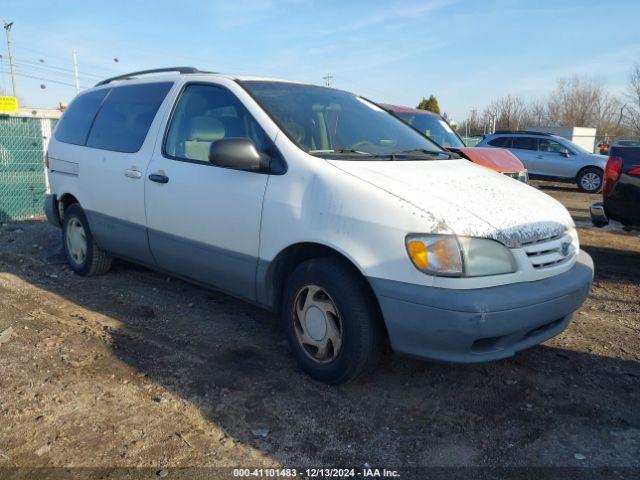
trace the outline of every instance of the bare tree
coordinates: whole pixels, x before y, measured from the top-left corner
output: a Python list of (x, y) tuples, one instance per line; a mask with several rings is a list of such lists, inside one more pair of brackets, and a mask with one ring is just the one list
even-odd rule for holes
[(516, 97), (509, 94), (495, 100), (484, 110), (484, 118), (495, 115), (496, 119), (496, 129), (516, 130), (525, 128), (528, 118), (528, 114), (525, 101), (520, 97)]
[(548, 119), (547, 106), (544, 101), (540, 100), (535, 100), (529, 104), (528, 109), (528, 126), (543, 126), (549, 123)]
[(461, 123), (461, 131), (466, 131), (467, 125), (472, 134), (482, 133), (489, 120), (495, 118), (497, 129), (523, 129), (530, 126), (544, 126), (548, 125), (596, 127), (599, 135), (616, 137), (631, 134), (640, 137), (640, 62), (634, 66), (630, 78), (629, 90), (626, 96), (626, 104), (608, 92), (603, 81), (596, 77), (582, 77), (576, 76), (558, 79), (556, 87), (545, 99), (537, 100), (527, 103), (520, 97), (509, 94), (495, 99), (484, 110), (480, 116), (477, 110), (472, 110), (466, 120)]
[(603, 81), (597, 78), (581, 77), (576, 76), (572, 77), (559, 79), (556, 87), (549, 97), (547, 104), (547, 115), (550, 122), (557, 125), (572, 126), (595, 127), (601, 129), (614, 126), (617, 115), (621, 105), (619, 100), (609, 94), (606, 90)]
[(633, 135), (640, 136), (640, 63), (636, 63), (633, 68), (630, 77), (630, 81), (628, 91), (626, 97), (629, 101), (626, 105), (626, 111), (627, 115), (623, 117), (623, 111), (624, 107), (621, 107), (620, 120), (624, 119)]
[(474, 135), (480, 135), (484, 133), (483, 130), (484, 126), (483, 121), (476, 109), (472, 109), (469, 113), (467, 117), (464, 121), (460, 123), (458, 131), (465, 134)]

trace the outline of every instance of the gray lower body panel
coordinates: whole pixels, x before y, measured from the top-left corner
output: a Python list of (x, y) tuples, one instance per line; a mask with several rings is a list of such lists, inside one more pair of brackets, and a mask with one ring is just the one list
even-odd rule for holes
[(149, 245), (147, 230), (145, 226), (140, 225), (95, 212), (91, 211), (85, 210), (85, 214), (89, 223), (94, 240), (100, 248), (121, 257), (128, 259), (150, 266), (155, 264)]
[(163, 270), (175, 273), (183, 277), (215, 288), (252, 302), (256, 301), (255, 281), (257, 258), (241, 254), (154, 230), (149, 230), (149, 242), (157, 265)]
[(538, 344), (562, 332), (570, 321), (573, 312), (579, 308), (587, 297), (593, 277), (593, 262), (587, 253), (581, 251), (577, 263), (568, 271), (557, 276), (537, 281), (470, 290), (458, 290), (426, 287), (376, 278), (369, 278), (380, 304), (393, 349), (397, 352), (420, 358), (467, 363), (495, 360), (512, 356), (518, 351)]

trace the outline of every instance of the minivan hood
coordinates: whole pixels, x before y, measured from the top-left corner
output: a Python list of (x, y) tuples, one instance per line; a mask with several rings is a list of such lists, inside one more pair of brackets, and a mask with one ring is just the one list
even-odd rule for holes
[(512, 248), (517, 248), (525, 243), (553, 237), (573, 228), (574, 224), (567, 210), (556, 200), (532, 187), (464, 160), (424, 161), (357, 161), (329, 160), (330, 164), (397, 197), (401, 204), (407, 202), (423, 212), (424, 230), (409, 233), (452, 233), (463, 236), (490, 238), (499, 241)]

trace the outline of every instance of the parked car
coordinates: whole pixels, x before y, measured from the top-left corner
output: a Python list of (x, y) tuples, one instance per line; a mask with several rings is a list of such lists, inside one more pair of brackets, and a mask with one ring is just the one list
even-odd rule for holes
[(476, 362), (503, 359), (561, 333), (584, 300), (592, 283), (593, 263), (580, 248), (575, 226), (567, 210), (548, 195), (453, 156), (372, 102), (348, 92), (301, 83), (205, 73), (184, 67), (126, 74), (103, 82), (77, 96), (63, 115), (50, 142), (47, 157), (50, 192), (45, 199), (48, 221), (61, 227), (64, 251), (72, 271), (87, 276), (108, 272), (114, 255), (233, 295), (281, 314), (293, 355), (303, 370), (321, 381), (341, 384), (373, 367), (386, 335), (395, 351), (417, 357), (459, 362)]
[(381, 106), (428, 137), (446, 150), (451, 151), (472, 162), (521, 181), (528, 183), (528, 175), (525, 166), (512, 153), (505, 149), (495, 149), (491, 150), (474, 147), (467, 147), (457, 133), (453, 130), (445, 119), (439, 115), (432, 112), (413, 108), (387, 104), (381, 104)]
[(636, 147), (640, 147), (640, 140), (622, 139), (618, 140), (616, 140), (613, 146), (623, 146)]
[(640, 228), (640, 146), (615, 146), (611, 147), (611, 155), (608, 160), (605, 170), (603, 192), (603, 201), (591, 205), (590, 210), (592, 221), (595, 226), (602, 227), (609, 224), (610, 219), (617, 221), (628, 227)]
[(581, 191), (589, 193), (598, 193), (602, 187), (602, 179), (607, 157), (602, 155), (590, 153), (574, 143), (561, 137), (545, 133), (525, 131), (497, 131), (493, 134), (487, 135), (478, 143), (477, 147), (490, 147), (507, 148), (523, 162), (531, 177), (552, 178), (558, 180), (575, 182)]

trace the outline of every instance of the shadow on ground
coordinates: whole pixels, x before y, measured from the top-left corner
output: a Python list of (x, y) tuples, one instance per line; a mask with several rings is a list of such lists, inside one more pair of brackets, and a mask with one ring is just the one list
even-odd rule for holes
[[(115, 357), (198, 408), (207, 419), (219, 426), (232, 438), (286, 464), (323, 465), (465, 465), (637, 465), (640, 454), (640, 369), (637, 361), (588, 352), (592, 340), (588, 335), (595, 318), (578, 314), (566, 333), (545, 345), (521, 353), (513, 359), (481, 365), (452, 365), (428, 363), (386, 354), (375, 373), (349, 386), (331, 387), (310, 380), (294, 366), (275, 316), (237, 300), (119, 261), (107, 276), (86, 279), (71, 275), (54, 281), (32, 268), (14, 269), (6, 253), (2, 255), (0, 266), (42, 289), (48, 290), (84, 308), (121, 322), (121, 328), (108, 328)], [(622, 282), (638, 282), (640, 267), (637, 254), (592, 247), (590, 251), (602, 265), (615, 256), (626, 268), (611, 272), (606, 266), (598, 270), (599, 282), (614, 274)], [(66, 269), (60, 256), (47, 256), (48, 268)], [(265, 439), (251, 432), (264, 426), (269, 432)], [(588, 457), (582, 463), (574, 458), (576, 451)]]

